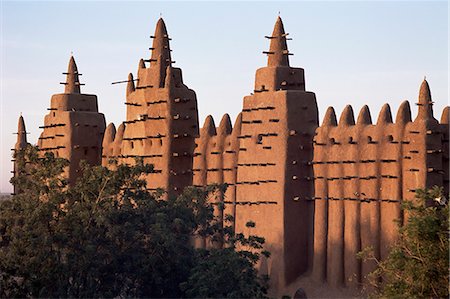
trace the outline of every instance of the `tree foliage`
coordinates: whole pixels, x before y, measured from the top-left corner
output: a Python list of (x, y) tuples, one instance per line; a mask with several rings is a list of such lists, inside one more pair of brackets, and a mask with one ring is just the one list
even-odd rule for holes
[[(405, 224), (399, 228), (400, 239), (392, 248), (386, 260), (382, 261), (377, 261), (368, 249), (366, 253), (369, 259), (375, 259), (378, 265), (377, 269), (370, 274), (372, 282), (377, 288), (374, 294), (375, 297), (400, 298), (449, 298), (449, 207), (445, 202), (442, 188), (435, 187), (428, 190), (417, 190), (415, 201), (407, 201), (402, 205), (406, 216)], [(381, 279), (382, 283), (377, 285), (376, 282)]]
[[(138, 160), (134, 166), (118, 165), (112, 170), (98, 166), (82, 165), (82, 175), (73, 187), (69, 188), (62, 174), (67, 162), (48, 153), (41, 157), (33, 146), (15, 154), (24, 171), (12, 181), (20, 187), (21, 193), (8, 200), (0, 202), (0, 297), (203, 297), (207, 287), (209, 297), (263, 297), (266, 291), (263, 281), (258, 278), (254, 266), (259, 257), (264, 239), (253, 240), (233, 234), (229, 227), (222, 228), (213, 217), (213, 207), (207, 198), (219, 187), (211, 186), (203, 189), (189, 188), (180, 196), (161, 200), (162, 192), (148, 191), (143, 175), (152, 172), (152, 167)], [(228, 234), (226, 249), (197, 250), (191, 244), (193, 235), (201, 231), (205, 236), (214, 237), (219, 232)], [(237, 249), (243, 242), (250, 246), (247, 250)]]

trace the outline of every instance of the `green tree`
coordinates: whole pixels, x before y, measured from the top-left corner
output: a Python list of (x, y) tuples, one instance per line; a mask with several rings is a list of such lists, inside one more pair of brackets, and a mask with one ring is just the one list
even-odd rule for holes
[[(189, 286), (199, 284), (204, 275), (202, 264), (206, 261), (217, 264), (217, 277), (223, 277), (231, 272), (248, 274), (232, 284), (229, 291), (256, 297), (263, 294), (258, 286), (260, 282), (253, 268), (258, 255), (258, 245), (254, 248), (256, 255), (246, 255), (228, 248), (211, 251), (194, 249), (191, 245), (192, 235), (200, 231), (206, 236), (214, 237), (220, 229), (213, 215), (213, 207), (208, 200), (211, 193), (216, 191), (217, 186), (202, 188), (189, 188), (180, 196), (164, 200), (160, 198), (163, 192), (150, 192), (142, 175), (153, 171), (152, 167), (137, 159), (135, 166), (117, 165), (116, 170), (82, 164), (81, 176), (74, 187), (69, 188), (62, 174), (67, 162), (48, 153), (40, 157), (36, 148), (31, 146), (15, 154), (26, 171), (12, 180), (23, 192), (8, 200), (0, 202), (0, 297), (168, 297), (203, 296), (198, 290)], [(256, 284), (254, 292), (239, 289)], [(228, 294), (216, 292), (210, 297), (222, 297)], [(263, 243), (263, 240), (256, 240), (248, 244)], [(239, 236), (244, 243), (248, 239)], [(212, 290), (216, 286), (210, 281)]]
[[(402, 205), (407, 219), (403, 226), (399, 227), (400, 236), (398, 241), (392, 248), (386, 260), (382, 261), (376, 260), (369, 249), (362, 253), (368, 258), (377, 261), (378, 267), (370, 276), (373, 285), (376, 286), (375, 297), (401, 298), (449, 298), (449, 209), (443, 194), (442, 188), (435, 187), (428, 190), (417, 190), (415, 201), (407, 201)], [(381, 284), (376, 283), (381, 280)]]

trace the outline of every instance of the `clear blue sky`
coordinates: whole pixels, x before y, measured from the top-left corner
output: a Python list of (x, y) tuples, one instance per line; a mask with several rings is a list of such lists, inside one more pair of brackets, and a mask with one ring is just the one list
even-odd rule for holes
[(367, 102), (375, 119), (382, 104), (389, 101), (394, 114), (402, 100), (416, 101), (420, 83), (425, 75), (430, 84), (435, 105), (435, 114), (439, 119), (443, 107), (447, 105), (449, 88), (448, 37), (448, 2), (416, 1), (359, 1), (231, 2), (105, 2), (75, 2), (1, 1), (1, 129), (0, 192), (11, 192), (11, 187), (8, 182), (11, 175), (10, 149), (14, 143), (18, 116), (22, 111), (29, 132), (28, 141), (34, 144), (37, 140), (51, 95), (63, 91), (62, 83), (70, 54), (73, 50), (85, 86), (81, 91), (98, 95), (100, 111), (104, 113), (108, 122), (120, 123), (125, 117), (125, 85), (110, 85), (114, 81), (126, 79), (129, 72), (136, 72), (139, 59), (149, 57), (150, 37), (161, 12), (168, 28), (175, 65), (182, 68), (185, 83), (197, 93), (201, 126), (207, 114), (212, 114), (218, 124), (223, 113), (228, 112), (233, 120), (242, 108), (242, 97), (252, 92), (255, 70), (266, 64), (266, 57), (261, 52), (268, 49), (268, 42), (263, 36), (270, 34), (279, 11), (287, 31), (293, 39), (288, 45), (292, 53), (290, 65), (305, 68), (307, 90), (316, 92), (321, 119), (327, 106), (334, 106), (339, 115), (345, 104), (351, 104), (357, 112)]

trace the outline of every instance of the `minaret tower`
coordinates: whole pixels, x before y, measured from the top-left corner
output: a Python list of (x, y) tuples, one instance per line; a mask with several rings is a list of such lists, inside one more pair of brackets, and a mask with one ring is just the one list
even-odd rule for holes
[[(314, 93), (305, 91), (304, 69), (289, 67), (289, 52), (287, 46), (287, 34), (284, 30), (282, 20), (278, 16), (272, 35), (267, 37), (270, 41), (270, 50), (264, 53), (268, 55), (268, 65), (257, 70), (256, 75), (254, 94), (244, 97), (238, 162), (236, 216), (236, 233), (254, 234), (265, 238), (267, 250), (271, 251), (271, 257), (261, 262), (261, 273), (270, 275), (273, 290), (281, 289), (307, 270), (312, 243), (311, 241), (313, 217), (313, 183), (311, 163), (313, 154), (312, 142), (315, 130), (318, 125), (318, 111)], [(250, 220), (256, 223), (256, 228), (248, 228), (244, 225)]]
[[(27, 139), (27, 134), (24, 120), (22, 116), (21, 114), (18, 121), (17, 141), (13, 150), (17, 153), (19, 151), (23, 149), (25, 149), (28, 144)], [(17, 158), (14, 158), (13, 161), (14, 162), (13, 175), (15, 177), (19, 175), (19, 174), (22, 170), (19, 165), (20, 165), (19, 161), (17, 161)], [(18, 186), (14, 185), (13, 188), (13, 194), (15, 195), (20, 193)]]
[[(153, 164), (155, 173), (149, 174), (147, 178), (149, 189), (163, 188), (170, 194), (178, 194), (183, 188), (192, 184), (192, 169), (193, 153), (195, 146), (195, 137), (199, 135), (196, 93), (183, 84), (181, 68), (172, 67), (171, 52), (169, 45), (169, 38), (164, 21), (161, 17), (157, 23), (153, 38), (152, 53), (150, 60), (140, 60), (136, 79), (129, 75), (126, 96), (127, 114), (120, 158), (122, 162), (133, 163), (136, 157), (142, 157), (146, 163)], [(144, 62), (150, 63), (148, 68)]]
[(54, 153), (56, 157), (66, 158), (70, 164), (66, 170), (66, 174), (70, 184), (73, 185), (76, 179), (79, 175), (79, 164), (83, 159), (92, 165), (101, 165), (101, 149), (103, 136), (105, 129), (105, 120), (104, 115), (98, 112), (97, 95), (82, 94), (80, 90), (79, 73), (73, 56), (71, 56), (66, 74), (66, 82), (62, 83), (65, 87), (65, 92), (61, 94), (56, 94), (52, 96), (49, 111), (44, 120), (44, 126), (40, 127), (44, 129), (38, 142), (38, 146), (42, 152), (50, 151)]
[(443, 166), (442, 148), (446, 146), (442, 144), (443, 136), (438, 122), (433, 115), (433, 103), (430, 88), (428, 82), (424, 79), (420, 87), (418, 99), (418, 114), (414, 121), (407, 124), (406, 128), (404, 153), (403, 174), (403, 199), (414, 200), (415, 196), (415, 192), (417, 188), (430, 188), (435, 185), (439, 186), (443, 186), (443, 174), (445, 173)]

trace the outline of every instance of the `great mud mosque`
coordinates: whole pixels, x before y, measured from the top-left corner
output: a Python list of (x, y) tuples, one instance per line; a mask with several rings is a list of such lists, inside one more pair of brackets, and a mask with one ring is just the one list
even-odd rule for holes
[[(356, 116), (351, 106), (347, 106), (338, 118), (332, 106), (327, 109), (324, 119), (320, 122), (315, 94), (306, 90), (304, 69), (290, 66), (287, 38), (281, 18), (277, 18), (272, 35), (266, 37), (270, 43), (267, 65), (256, 71), (254, 92), (244, 97), (241, 112), (233, 123), (226, 113), (217, 125), (211, 116), (207, 117), (202, 127), (199, 126), (196, 92), (183, 83), (182, 70), (173, 66), (168, 33), (163, 19), (158, 20), (153, 38), (151, 58), (139, 60), (136, 75), (128, 74), (126, 91), (126, 119), (117, 128), (112, 123), (106, 126), (104, 115), (98, 111), (97, 96), (81, 93), (79, 74), (74, 58), (70, 57), (64, 93), (52, 95), (38, 143), (41, 152), (49, 151), (70, 161), (66, 174), (71, 184), (77, 179), (80, 160), (87, 160), (90, 164), (110, 167), (108, 161), (113, 157), (121, 163), (133, 163), (137, 157), (154, 166), (155, 172), (147, 176), (148, 189), (164, 188), (169, 196), (178, 194), (187, 186), (205, 186), (211, 184), (228, 184), (226, 192), (214, 196), (211, 200), (225, 203), (225, 209), (217, 214), (222, 220), (226, 214), (233, 214), (235, 231), (249, 233), (245, 223), (250, 219), (257, 224), (250, 233), (264, 237), (271, 257), (260, 262), (260, 273), (270, 274), (272, 291), (276, 296), (291, 295), (301, 287), (308, 296), (332, 297), (353, 296), (359, 292), (367, 274), (374, 269), (375, 264), (357, 259), (356, 253), (372, 245), (376, 257), (383, 259), (397, 237), (396, 219), (403, 221), (400, 201), (414, 199), (416, 189), (443, 185), (447, 197), (449, 182), (449, 108), (445, 108), (440, 119), (435, 118), (429, 83), (424, 79), (418, 93), (418, 114), (412, 117), (408, 101), (400, 103), (395, 121), (387, 103), (373, 120), (368, 106), (364, 106)], [(24, 120), (20, 116), (16, 150), (27, 144)], [(208, 240), (196, 240), (196, 247), (212, 246)]]

